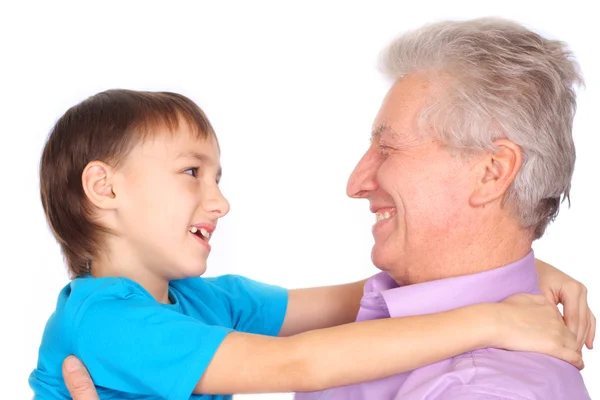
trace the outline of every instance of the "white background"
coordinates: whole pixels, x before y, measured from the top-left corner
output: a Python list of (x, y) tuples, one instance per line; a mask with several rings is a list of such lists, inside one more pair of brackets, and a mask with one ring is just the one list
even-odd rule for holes
[[(590, 2), (508, 1), (497, 2), (439, 1), (299, 2), (196, 2), (106, 1), (82, 4), (59, 2), (5, 2), (0, 7), (0, 164), (0, 215), (2, 283), (1, 299), (2, 315), (0, 398), (23, 399), (32, 396), (26, 379), (36, 364), (37, 351), (45, 322), (53, 310), (58, 292), (68, 281), (59, 250), (46, 226), (39, 199), (37, 171), (40, 153), (50, 127), (67, 108), (97, 92), (111, 88), (178, 91), (192, 98), (206, 111), (220, 138), (224, 171), (222, 187), (233, 208), (217, 230), (208, 275), (235, 273), (292, 288), (358, 280), (376, 272), (370, 261), (372, 217), (365, 202), (345, 197), (346, 179), (368, 144), (371, 124), (387, 86), (375, 67), (377, 54), (388, 41), (401, 32), (441, 18), (467, 18), (491, 15), (508, 17), (527, 24), (550, 36), (569, 42), (584, 70), (588, 88), (580, 92), (574, 135), (578, 154), (570, 209), (565, 208), (542, 240), (533, 245), (537, 255), (587, 284), (593, 309), (600, 315), (600, 284), (593, 278), (598, 272), (598, 173), (598, 107), (600, 103), (600, 59), (598, 55), (597, 21)], [(584, 353), (587, 368), (582, 372), (592, 398), (600, 397), (600, 355), (597, 350)], [(245, 399), (290, 399), (291, 395), (237, 396)]]

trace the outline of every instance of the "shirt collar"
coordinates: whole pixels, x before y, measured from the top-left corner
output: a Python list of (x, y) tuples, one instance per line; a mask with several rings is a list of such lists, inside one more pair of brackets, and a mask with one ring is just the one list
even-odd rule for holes
[(400, 287), (394, 282), (388, 274), (383, 272), (376, 275), (369, 280), (365, 286), (365, 294), (361, 303), (361, 308), (365, 317), (370, 313), (374, 318), (375, 314), (386, 314), (377, 317), (400, 317), (440, 312), (474, 304), (488, 302), (499, 302), (512, 295), (519, 293), (526, 293), (539, 294), (538, 278), (533, 251), (530, 251), (525, 257), (511, 264), (488, 271)]

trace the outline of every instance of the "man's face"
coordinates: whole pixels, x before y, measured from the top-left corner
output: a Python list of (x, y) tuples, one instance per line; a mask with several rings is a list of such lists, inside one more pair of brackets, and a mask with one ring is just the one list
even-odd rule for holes
[(435, 95), (434, 88), (426, 78), (415, 75), (406, 77), (396, 82), (385, 98), (375, 121), (371, 146), (355, 168), (348, 182), (347, 192), (350, 197), (369, 199), (371, 211), (377, 215), (377, 222), (373, 227), (374, 245), (372, 252), (372, 260), (377, 267), (387, 272), (400, 284), (416, 283), (444, 277), (444, 253), (460, 251), (469, 243), (460, 243), (472, 225), (473, 216), (469, 206), (469, 196), (473, 188), (474, 177), (468, 162), (449, 152), (434, 137), (430, 130), (417, 131), (417, 117), (430, 98)]

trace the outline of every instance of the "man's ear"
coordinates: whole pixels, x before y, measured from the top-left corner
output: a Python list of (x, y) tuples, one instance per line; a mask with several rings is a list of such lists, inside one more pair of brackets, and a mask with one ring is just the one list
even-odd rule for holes
[(477, 182), (469, 200), (471, 206), (475, 207), (482, 206), (503, 197), (509, 187), (516, 177), (522, 165), (522, 151), (520, 147), (510, 140), (504, 139), (500, 139), (493, 142), (496, 147), (495, 151), (487, 155), (480, 161), (476, 167), (480, 173), (477, 176)]
[(99, 209), (113, 209), (116, 205), (116, 196), (113, 189), (113, 178), (114, 170), (111, 166), (99, 161), (93, 161), (87, 164), (82, 174), (82, 183), (83, 189), (88, 199), (93, 205)]

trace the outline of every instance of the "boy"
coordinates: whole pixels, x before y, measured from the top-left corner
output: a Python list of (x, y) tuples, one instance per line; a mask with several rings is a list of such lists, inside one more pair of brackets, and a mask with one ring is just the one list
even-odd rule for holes
[(42, 201), (50, 227), (60, 244), (74, 280), (60, 292), (56, 311), (48, 322), (41, 345), (38, 365), (29, 379), (37, 398), (69, 398), (61, 373), (62, 360), (72, 353), (86, 363), (101, 398), (138, 399), (232, 398), (226, 393), (310, 391), (381, 378), (482, 347), (492, 347), (543, 352), (580, 365), (577, 339), (564, 325), (556, 308), (534, 296), (518, 296), (500, 304), (484, 304), (429, 316), (363, 322), (334, 327), (354, 320), (363, 283), (327, 288), (290, 291), (234, 275), (202, 279), (218, 220), (229, 212), (229, 205), (217, 186), (221, 175), (217, 137), (204, 113), (192, 101), (178, 94), (112, 90), (95, 95), (67, 111), (56, 124), (43, 151), (40, 174)]

